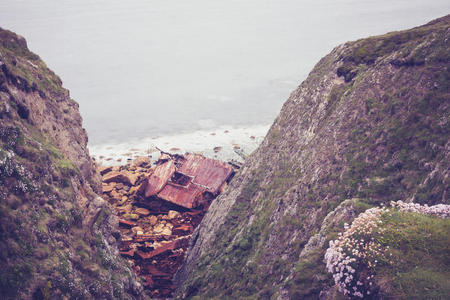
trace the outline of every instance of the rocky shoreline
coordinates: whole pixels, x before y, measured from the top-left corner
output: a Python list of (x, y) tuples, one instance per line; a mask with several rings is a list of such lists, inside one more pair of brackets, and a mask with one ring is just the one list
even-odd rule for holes
[[(230, 165), (195, 154), (175, 155), (163, 153), (158, 161), (154, 163), (147, 157), (139, 157), (129, 164), (120, 166), (102, 166), (97, 169), (102, 176), (102, 186), (103, 198), (113, 206), (118, 216), (121, 235), (119, 252), (129, 263), (137, 275), (142, 279), (147, 294), (153, 298), (166, 298), (171, 296), (174, 290), (172, 282), (172, 277), (181, 265), (193, 230), (199, 225), (211, 202), (227, 185), (228, 174), (235, 174)], [(182, 163), (188, 165), (190, 157), (195, 167), (203, 163), (205, 169), (198, 168), (197, 172), (203, 172), (228, 171), (226, 176), (216, 176), (220, 187), (217, 191), (208, 190), (206, 186), (202, 193), (190, 194), (189, 188), (194, 186), (201, 176), (190, 176), (179, 173), (183, 168)], [(170, 198), (162, 199), (165, 187), (179, 188), (178, 198)], [(159, 194), (147, 194), (159, 188), (154, 183), (160, 181)], [(164, 171), (173, 165), (180, 169), (176, 171), (174, 166), (171, 174)], [(187, 183), (181, 180), (182, 175), (193, 182)], [(186, 200), (180, 205), (176, 204), (177, 199)]]
[(218, 128), (200, 131), (189, 132), (157, 137), (150, 137), (137, 140), (132, 139), (126, 142), (111, 142), (111, 144), (90, 144), (89, 148), (91, 155), (97, 163), (104, 165), (125, 165), (137, 157), (144, 156), (149, 156), (152, 162), (159, 160), (159, 149), (176, 154), (182, 154), (187, 152), (194, 153), (199, 153), (207, 157), (224, 161), (234, 161), (243, 162), (246, 156), (250, 154), (260, 145), (270, 126), (268, 125), (256, 125), (258, 126), (237, 127), (225, 126)]

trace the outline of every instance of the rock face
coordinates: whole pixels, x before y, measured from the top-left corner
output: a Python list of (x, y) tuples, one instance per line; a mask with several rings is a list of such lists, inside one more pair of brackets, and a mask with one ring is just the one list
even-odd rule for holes
[(78, 104), (70, 98), (68, 91), (63, 88), (61, 81), (38, 56), (28, 50), (25, 39), (0, 27), (0, 275), (0, 293), (3, 298), (25, 299), (102, 298), (139, 298), (141, 288), (134, 275), (118, 253), (118, 240), (120, 236), (117, 217), (113, 214), (109, 204), (96, 194), (101, 193), (100, 177), (94, 170), (94, 166), (87, 149), (87, 138), (78, 109)]
[(449, 203), (448, 184), (450, 161), (449, 93), (450, 73), (450, 15), (420, 27), (347, 43), (337, 47), (317, 64), (308, 77), (289, 97), (260, 147), (250, 156), (225, 193), (213, 203), (199, 227), (195, 230), (184, 266), (177, 274), (179, 297), (280, 299), (329, 298), (339, 297), (331, 277), (326, 271), (323, 256), (330, 240), (335, 238), (345, 222), (350, 223), (357, 214), (367, 208), (394, 200), (412, 201), (424, 204)]

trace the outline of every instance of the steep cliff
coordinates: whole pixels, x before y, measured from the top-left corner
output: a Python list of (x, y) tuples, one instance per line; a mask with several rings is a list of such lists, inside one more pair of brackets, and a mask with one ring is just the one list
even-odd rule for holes
[(337, 47), (317, 64), (308, 77), (289, 97), (260, 147), (250, 156), (225, 193), (214, 202), (194, 234), (184, 267), (178, 272), (179, 296), (191, 298), (311, 299), (336, 297), (333, 279), (325, 270), (324, 254), (330, 240), (335, 238), (345, 222), (350, 223), (361, 211), (394, 200), (412, 201), (424, 204), (449, 203), (450, 131), (449, 121), (450, 45), (450, 15), (420, 27), (346, 43)]
[(111, 213), (111, 207), (96, 194), (101, 192), (99, 177), (94, 170), (94, 166), (87, 149), (87, 138), (78, 109), (78, 104), (70, 98), (69, 92), (62, 87), (62, 82), (37, 55), (29, 51), (25, 39), (0, 27), (0, 275), (0, 293), (3, 298), (31, 299), (96, 298), (133, 298), (140, 293), (141, 289), (132, 272), (118, 254), (117, 246), (119, 235), (117, 217)]

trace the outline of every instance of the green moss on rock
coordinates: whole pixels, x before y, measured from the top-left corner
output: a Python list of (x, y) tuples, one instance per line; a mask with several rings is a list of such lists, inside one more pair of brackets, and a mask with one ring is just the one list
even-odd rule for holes
[(413, 213), (399, 212), (394, 212), (387, 214), (382, 218), (384, 233), (378, 238), (384, 246), (390, 248), (392, 264), (383, 264), (377, 270), (376, 280), (381, 287), (380, 294), (399, 299), (445, 299), (450, 293), (450, 254), (449, 250), (450, 240), (450, 219), (445, 219)]

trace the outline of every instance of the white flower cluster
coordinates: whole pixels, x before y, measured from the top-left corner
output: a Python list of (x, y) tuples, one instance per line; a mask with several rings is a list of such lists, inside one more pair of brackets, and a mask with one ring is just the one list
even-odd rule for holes
[(20, 133), (19, 129), (14, 127), (4, 127), (0, 126), (0, 139), (3, 143), (3, 146), (7, 149), (12, 149), (16, 146)]
[(0, 152), (0, 179), (12, 176), (15, 170), (15, 166), (13, 162), (14, 153), (10, 151), (5, 151), (7, 152)]
[[(338, 240), (330, 241), (330, 246), (327, 250), (325, 256), (326, 266), (328, 271), (333, 274), (334, 280), (340, 291), (349, 296), (362, 298), (366, 295), (370, 295), (374, 276), (373, 271), (380, 259), (386, 260), (388, 248), (384, 248), (374, 240), (373, 233), (381, 233), (385, 230), (379, 226), (382, 222), (380, 216), (388, 211), (385, 207), (381, 208), (371, 208), (360, 214), (353, 222), (351, 226), (344, 224), (345, 231), (342, 235), (340, 232)], [(358, 273), (363, 265), (367, 271), (362, 279)]]
[(408, 212), (414, 212), (426, 215), (432, 215), (436, 216), (440, 218), (450, 218), (450, 205), (443, 204), (439, 204), (432, 206), (425, 205), (421, 205), (417, 203), (408, 203), (401, 201), (391, 201), (391, 206), (398, 209), (399, 211)]
[(16, 161), (14, 152), (10, 151), (2, 152), (1, 150), (0, 155), (0, 183), (2, 183), (5, 178), (11, 177), (15, 177), (17, 180), (17, 184), (13, 187), (14, 191), (18, 193), (22, 193), (31, 192), (37, 189), (37, 185), (33, 181), (31, 176), (22, 165)]

